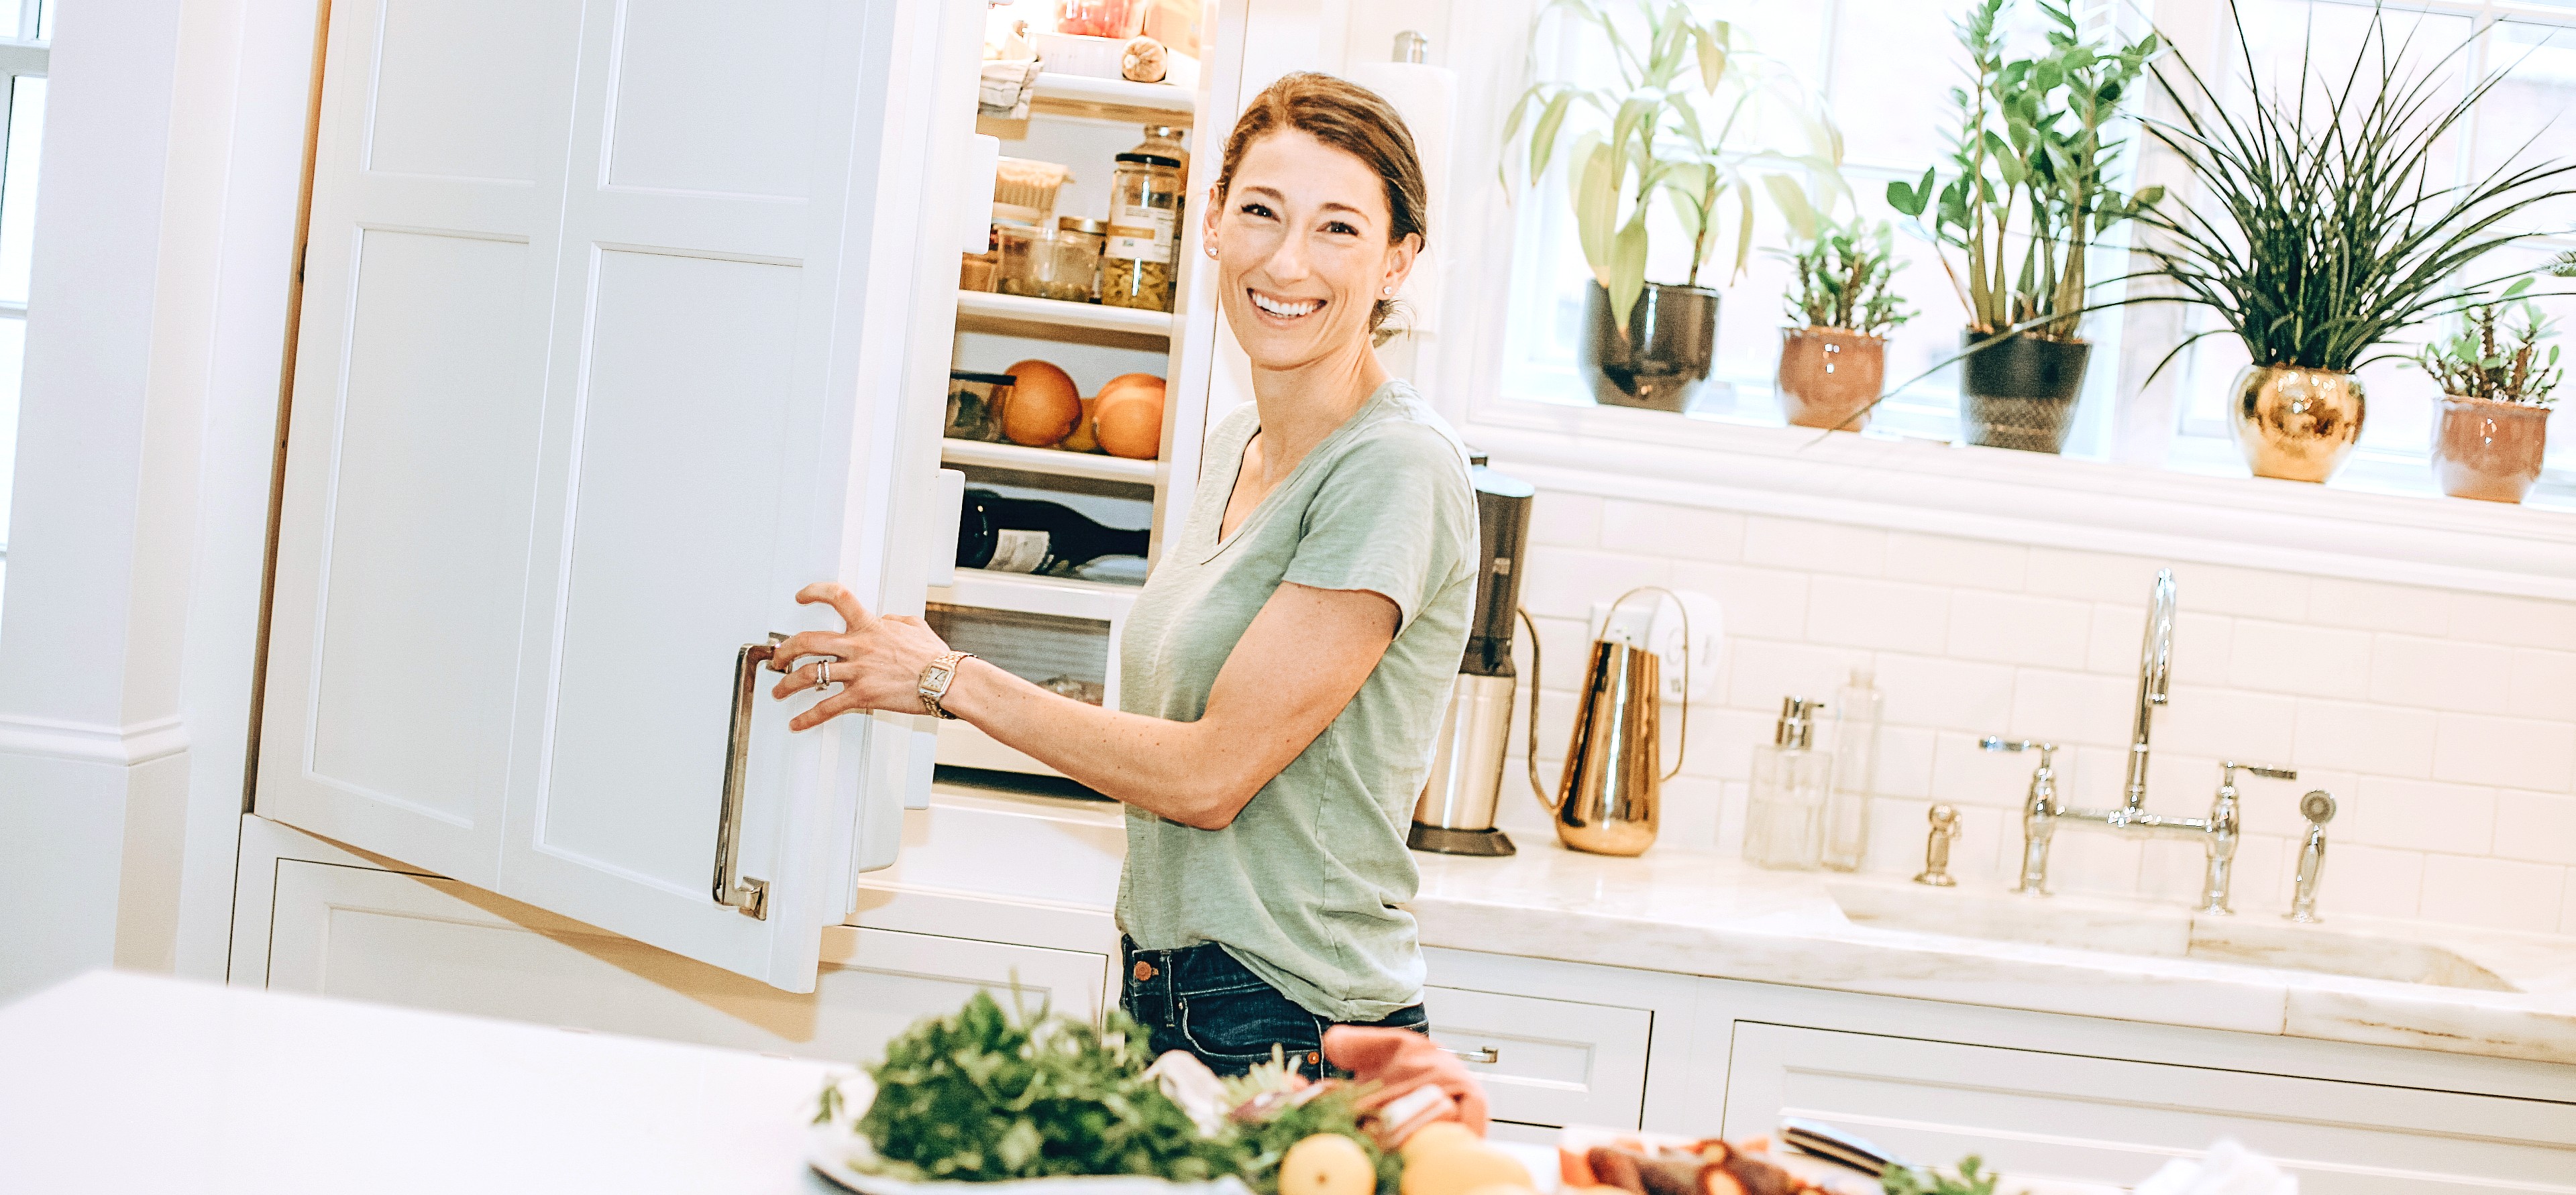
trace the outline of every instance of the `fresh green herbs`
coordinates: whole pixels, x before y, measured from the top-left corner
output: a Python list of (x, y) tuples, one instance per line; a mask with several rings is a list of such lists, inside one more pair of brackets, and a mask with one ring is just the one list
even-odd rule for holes
[[(2124, 45), (2106, 45), (2085, 37), (2067, 0), (2037, 0), (2036, 8), (2050, 22), (2045, 53), (2032, 58), (2008, 58), (1999, 19), (2009, 0), (1979, 0), (1957, 26), (1957, 36), (1970, 55), (1970, 86), (1951, 90), (1959, 122), (1950, 156), (1951, 179), (1936, 190), (1941, 168), (1928, 169), (1920, 183), (1889, 182), (1886, 197), (1898, 213), (1928, 221), (1935, 241), (1963, 253), (1960, 265), (1943, 258), (1974, 330), (1990, 333), (2043, 320), (2030, 334), (2061, 340), (2076, 339), (2086, 305), (2088, 249), (2110, 228), (2160, 201), (2164, 189), (2151, 186), (2125, 196), (2109, 185), (2124, 142), (2110, 134), (2119, 107), (2162, 44), (2152, 32)], [(2016, 243), (2024, 247), (2017, 270), (2008, 251)]]
[(1994, 1195), (2000, 1176), (1990, 1171), (1983, 1171), (1982, 1156), (1972, 1154), (1961, 1160), (1956, 1177), (1908, 1166), (1890, 1166), (1881, 1180), (1884, 1195)]
[[(905, 1179), (988, 1181), (1079, 1175), (1141, 1175), (1188, 1183), (1238, 1176), (1259, 1192), (1276, 1193), (1279, 1164), (1291, 1144), (1317, 1132), (1341, 1133), (1359, 1141), (1377, 1167), (1382, 1193), (1393, 1195), (1398, 1161), (1382, 1154), (1357, 1126), (1356, 1088), (1336, 1085), (1301, 1100), (1282, 1100), (1262, 1118), (1233, 1117), (1210, 1136), (1145, 1071), (1153, 1059), (1143, 1031), (1116, 1009), (1101, 1029), (1071, 1017), (1010, 1013), (981, 991), (954, 1015), (924, 1019), (887, 1044), (884, 1060), (872, 1069), (875, 1097), (855, 1126), (875, 1150), (874, 1168)], [(837, 1092), (826, 1091), (819, 1123), (840, 1116)], [(1267, 1079), (1284, 1087), (1285, 1066)]]
[[(2259, 81), (2242, 15), (2236, 14), (2237, 38), (2249, 95), (2225, 97), (2179, 56), (2179, 82), (2159, 65), (2154, 75), (2181, 118), (2150, 121), (2151, 134), (2187, 162), (2207, 202), (2187, 207), (2159, 207), (2140, 219), (2157, 233), (2138, 247), (2187, 302), (2207, 307), (2242, 339), (2254, 363), (2346, 372), (2366, 363), (2365, 354), (2397, 330), (2438, 313), (2453, 301), (2457, 275), (2479, 256), (2530, 234), (2503, 231), (2507, 224), (2539, 202), (2569, 194), (2569, 164), (2509, 162), (2463, 184), (2446, 180), (2473, 110), (2500, 82), (2498, 73), (2460, 89), (2447, 71), (2472, 48), (2465, 41), (2408, 79), (2400, 78), (2408, 44), (2392, 44), (2383, 15), (2374, 7), (2361, 47), (2341, 79), (2316, 79), (2313, 109), (2306, 57), (2288, 95)], [(2475, 295), (2492, 282), (2466, 286)]]
[(1891, 227), (1884, 221), (1870, 224), (1855, 220), (1845, 224), (1828, 225), (1800, 249), (1783, 255), (1790, 261), (1796, 279), (1787, 297), (1789, 318), (1808, 326), (1839, 329), (1876, 337), (1914, 315), (1889, 288), (1900, 264), (1893, 260)]
[(2414, 360), (2434, 378), (2448, 395), (2535, 405), (2548, 404), (2560, 379), (2559, 346), (2543, 344), (2554, 337), (2552, 323), (2534, 302), (2522, 296), (2533, 283), (2527, 277), (2511, 285), (2496, 302), (2471, 306), (2462, 311), (2463, 329), (2453, 337), (2428, 344)]

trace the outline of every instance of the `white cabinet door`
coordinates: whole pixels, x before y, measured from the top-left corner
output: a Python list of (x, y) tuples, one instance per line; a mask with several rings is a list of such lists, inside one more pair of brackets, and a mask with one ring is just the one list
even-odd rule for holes
[(1460, 1056), (1485, 1087), (1496, 1119), (1540, 1126), (1588, 1125), (1634, 1129), (1639, 1126), (1653, 1017), (1644, 1009), (1434, 986), (1425, 988), (1424, 1003), (1435, 1041)]
[(850, 719), (791, 740), (787, 708), (736, 686), (743, 650), (833, 619), (790, 600), (803, 583), (838, 578), (876, 611), (917, 612), (932, 551), (917, 509), (935, 465), (943, 361), (922, 361), (912, 320), (945, 321), (955, 269), (947, 209), (924, 205), (969, 123), (980, 4), (818, 0), (383, 0), (335, 8), (326, 50), (256, 794), (263, 815), (797, 992), (814, 985), (822, 927), (846, 909), (852, 871), (892, 860), (906, 784), (926, 782), (909, 718)]
[(1097, 1019), (1111, 963), (1105, 955), (880, 930), (839, 928), (826, 932), (820, 980), (812, 993), (793, 994), (439, 878), (285, 859), (277, 864), (267, 947), (245, 957), (266, 959), (266, 987), (293, 991), (852, 1063), (874, 1059), (887, 1039), (922, 1017), (953, 1012), (978, 988), (994, 988), (998, 999), (1015, 982), (1031, 1010), (1048, 1001), (1059, 1011)]
[(1946, 1164), (1973, 1152), (2008, 1174), (2133, 1185), (2173, 1157), (2193, 1155), (2222, 1136), (2234, 1136), (2297, 1175), (2303, 1195), (2426, 1195), (2433, 1192), (2576, 1192), (2576, 1105), (1771, 1025), (1737, 1021), (1726, 1092), (1724, 1132), (1729, 1137), (1774, 1133), (1782, 1116), (1807, 1117), (1843, 1126), (1913, 1161)]

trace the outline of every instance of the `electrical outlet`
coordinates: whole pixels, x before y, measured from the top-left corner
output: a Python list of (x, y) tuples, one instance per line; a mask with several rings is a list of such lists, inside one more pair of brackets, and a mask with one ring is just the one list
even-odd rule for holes
[(1724, 636), (1723, 606), (1712, 596), (1697, 590), (1640, 593), (1615, 610), (1611, 601), (1595, 602), (1587, 621), (1592, 639), (1604, 639), (1651, 651), (1659, 657), (1659, 680), (1665, 702), (1706, 701), (1714, 694), (1717, 680), (1719, 648)]

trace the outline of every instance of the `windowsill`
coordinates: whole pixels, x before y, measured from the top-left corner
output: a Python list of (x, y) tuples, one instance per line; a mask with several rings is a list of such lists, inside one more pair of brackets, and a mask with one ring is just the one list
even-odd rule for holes
[(2014, 451), (1507, 397), (1475, 402), (1460, 432), (1503, 471), (1548, 488), (1598, 495), (2003, 541), (2559, 599), (2576, 599), (2576, 511), (2208, 474)]

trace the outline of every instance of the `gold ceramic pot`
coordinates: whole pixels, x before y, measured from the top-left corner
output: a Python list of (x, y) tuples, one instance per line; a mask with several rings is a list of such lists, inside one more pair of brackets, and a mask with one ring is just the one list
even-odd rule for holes
[(1655, 653), (1607, 639), (1596, 641), (1553, 812), (1558, 838), (1571, 849), (1598, 854), (1635, 857), (1651, 846), (1658, 833), (1662, 768), (1658, 757), (1660, 694), (1659, 660)]
[(2230, 423), (2237, 442), (2255, 476), (2320, 483), (2329, 479), (2354, 449), (2366, 414), (2365, 390), (2356, 374), (2285, 366), (2249, 366), (2240, 371), (2231, 389)]
[(2545, 436), (2550, 407), (2445, 394), (2440, 400), (2429, 460), (2445, 495), (2517, 504), (2541, 475), (2546, 448)]
[(1866, 427), (1867, 415), (1861, 413), (1879, 398), (1883, 383), (1886, 340), (1838, 328), (1811, 326), (1782, 329), (1783, 343), (1776, 375), (1776, 388), (1787, 423), (1793, 426), (1858, 431)]

